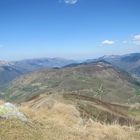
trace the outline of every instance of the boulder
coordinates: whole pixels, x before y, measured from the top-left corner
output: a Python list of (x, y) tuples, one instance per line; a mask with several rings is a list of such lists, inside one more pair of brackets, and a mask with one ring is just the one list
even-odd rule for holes
[(20, 112), (16, 106), (10, 103), (5, 103), (1, 105), (0, 106), (0, 117), (3, 118), (7, 119), (11, 119), (15, 118), (20, 120), (26, 122), (27, 120), (26, 116), (21, 112)]

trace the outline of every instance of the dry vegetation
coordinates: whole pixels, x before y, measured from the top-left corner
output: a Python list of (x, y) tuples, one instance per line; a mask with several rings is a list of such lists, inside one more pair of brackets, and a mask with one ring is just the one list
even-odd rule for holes
[(117, 124), (108, 125), (106, 124), (102, 124), (99, 122), (92, 121), (91, 119), (87, 120), (86, 121), (82, 119), (79, 112), (75, 107), (75, 106), (58, 102), (55, 102), (53, 106), (50, 108), (32, 108), (27, 104), (21, 105), (23, 106), (19, 109), (26, 114), (29, 120), (29, 122), (28, 123), (24, 123), (16, 120), (0, 120), (0, 140), (139, 140), (140, 138), (140, 130), (133, 127), (121, 126)]
[(33, 125), (23, 123), (23, 122), (16, 120), (0, 120), (0, 140), (35, 140), (42, 139), (42, 135), (40, 130), (39, 129), (39, 125), (37, 124), (31, 124)]

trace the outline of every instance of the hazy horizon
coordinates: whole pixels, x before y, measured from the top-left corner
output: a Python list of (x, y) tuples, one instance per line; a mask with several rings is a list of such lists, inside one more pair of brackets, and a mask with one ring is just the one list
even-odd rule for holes
[(48, 56), (44, 57), (45, 56), (41, 57), (29, 57), (25, 58), (21, 59), (23, 58), (19, 59), (9, 59), (11, 60), (5, 59), (0, 59), (0, 61), (5, 61), (9, 62), (20, 61), (28, 60), (43, 59), (61, 59), (70, 60), (74, 60), (78, 62), (82, 62), (88, 60), (96, 59), (107, 56), (122, 56), (134, 54), (139, 53), (140, 55), (140, 52), (134, 52), (130, 53), (118, 54), (102, 55), (96, 56), (86, 57), (79, 59), (74, 58), (60, 57), (55, 56), (57, 57), (53, 56), (55, 57), (46, 57)]

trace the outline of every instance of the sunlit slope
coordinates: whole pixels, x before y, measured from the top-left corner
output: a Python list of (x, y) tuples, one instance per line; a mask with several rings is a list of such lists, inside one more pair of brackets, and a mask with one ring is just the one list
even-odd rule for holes
[(19, 110), (24, 113), (28, 120), (27, 122), (23, 122), (19, 120), (13, 119), (0, 119), (0, 125), (3, 127), (0, 127), (0, 140), (42, 140), (98, 140), (96, 139), (103, 140), (112, 140), (116, 139), (125, 140), (140, 140), (139, 119), (134, 119), (134, 116), (129, 114), (128, 112), (131, 108), (131, 106), (125, 105), (112, 104), (105, 102), (103, 102), (95, 98), (90, 98), (86, 96), (81, 95), (69, 94), (62, 94), (64, 95), (56, 94), (50, 94), (52, 95), (43, 94), (45, 95), (35, 96), (27, 102), (23, 102), (22, 104), (18, 105)]
[(27, 100), (36, 95), (46, 93), (50, 94), (55, 93), (60, 93), (64, 94), (69, 93), (74, 93), (91, 97), (95, 97), (102, 100), (106, 101), (117, 102), (128, 102), (136, 102), (140, 99), (138, 95), (139, 93), (139, 83), (138, 83), (127, 73), (116, 68), (109, 64), (104, 61), (98, 61), (100, 62), (89, 63), (85, 63), (73, 65), (64, 68), (58, 69), (54, 69), (38, 71), (22, 76), (13, 81), (6, 90), (2, 92), (5, 93), (3, 97), (6, 99), (19, 102)]
[[(110, 123), (108, 124), (117, 123), (123, 125), (134, 125), (138, 127), (140, 127), (140, 113), (139, 108), (140, 110), (140, 105), (134, 104), (136, 105), (113, 104), (108, 102), (102, 101), (93, 97), (83, 96), (85, 95), (71, 94), (53, 94), (49, 95), (45, 94), (43, 94), (39, 96), (35, 96), (27, 102), (23, 103), (24, 105), (29, 107), (35, 110), (39, 110), (45, 108), (50, 108), (55, 104), (58, 102), (59, 102), (72, 105), (76, 107), (76, 108), (79, 112), (81, 117), (85, 120), (89, 119), (93, 119), (93, 120), (102, 122), (103, 123)], [(137, 111), (137, 115), (132, 113), (136, 113)]]
[[(20, 140), (18, 139), (25, 140), (38, 140), (36, 139), (43, 140), (116, 140), (139, 140), (140, 138), (140, 130), (133, 125), (129, 126), (122, 126), (118, 124), (117, 119), (114, 123), (110, 124), (107, 124), (103, 122), (96, 121), (90, 118), (82, 118), (81, 114), (75, 105), (67, 103), (67, 101), (61, 101), (56, 98), (53, 98), (54, 102), (55, 103), (51, 104), (48, 102), (50, 101), (49, 97), (42, 96), (35, 99), (34, 99), (29, 102), (26, 102), (20, 106), (20, 111), (24, 112), (24, 113), (28, 118), (29, 121), (26, 123), (15, 120), (0, 120), (0, 123), (2, 127), (0, 129), (0, 139), (3, 140)], [(43, 105), (44, 103), (49, 104), (44, 106)], [(41, 106), (38, 109), (37, 106)]]

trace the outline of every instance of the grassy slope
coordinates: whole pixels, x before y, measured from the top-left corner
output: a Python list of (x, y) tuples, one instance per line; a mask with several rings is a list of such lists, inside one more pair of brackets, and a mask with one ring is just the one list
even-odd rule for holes
[[(82, 119), (79, 112), (75, 107), (76, 106), (65, 103), (59, 102), (58, 100), (50, 107), (52, 108), (45, 107), (35, 108), (34, 109), (35, 105), (39, 105), (37, 101), (39, 99), (35, 98), (36, 101), (32, 101), (24, 103), (20, 108), (21, 111), (25, 113), (29, 120), (30, 121), (26, 124), (16, 120), (1, 120), (0, 118), (0, 140), (38, 140), (36, 139), (43, 140), (139, 140), (140, 138), (140, 130), (132, 126), (121, 126), (117, 124), (114, 124), (108, 125), (104, 123), (101, 124), (100, 122), (92, 121), (91, 119), (87, 120)], [(33, 106), (31, 107), (30, 105), (34, 105), (34, 108)]]
[[(78, 110), (81, 112), (81, 116), (88, 119), (91, 118), (94, 120), (100, 121), (101, 122), (112, 123), (116, 122), (122, 125), (129, 125), (134, 124), (138, 126), (139, 126), (140, 120), (140, 114), (139, 107), (138, 105), (132, 108), (130, 105), (126, 105), (114, 104), (102, 101), (98, 99), (92, 97), (82, 96), (84, 95), (70, 94), (64, 94), (63, 97), (67, 100), (71, 100), (72, 103), (76, 105)], [(135, 112), (134, 114), (134, 110), (136, 112), (137, 110), (137, 115)]]
[[(132, 124), (138, 127), (139, 127), (140, 121), (140, 117), (139, 105), (132, 106), (130, 105), (125, 105), (113, 104), (106, 102), (100, 100), (95, 98), (81, 95), (73, 94), (61, 94), (63, 95), (57, 94), (47, 95), (43, 94), (45, 95), (36, 96), (29, 101), (28, 102), (28, 106), (36, 110), (40, 109), (45, 107), (50, 108), (57, 102), (61, 102), (66, 104), (70, 104), (76, 107), (79, 112), (81, 117), (86, 120), (91, 118), (94, 120), (111, 124), (112, 123), (117, 122), (118, 124), (125, 125), (132, 125)], [(135, 113), (137, 110), (137, 114)]]
[[(5, 92), (5, 98), (12, 101), (20, 101), (18, 102), (24, 101), (29, 99), (33, 96), (48, 92), (48, 94), (53, 93), (72, 93), (74, 92), (78, 94), (86, 95), (91, 97), (95, 97), (106, 101), (117, 102), (135, 102), (140, 101), (139, 95), (138, 97), (135, 93), (139, 94), (139, 86), (134, 84), (135, 80), (126, 73), (113, 68), (112, 66), (103, 63), (103, 64), (98, 63), (96, 64), (92, 63), (90, 64), (85, 64), (74, 67), (68, 67), (60, 69), (53, 69), (49, 70), (39, 71), (23, 76), (12, 82), (12, 83), (9, 87)], [(137, 92), (136, 90), (137, 87)]]

